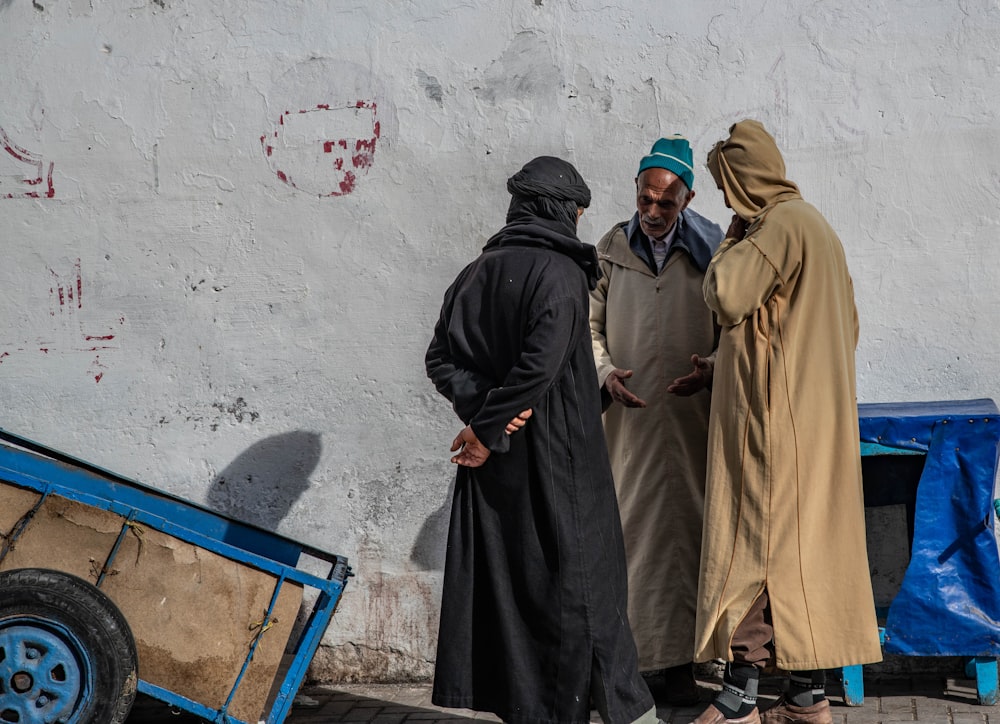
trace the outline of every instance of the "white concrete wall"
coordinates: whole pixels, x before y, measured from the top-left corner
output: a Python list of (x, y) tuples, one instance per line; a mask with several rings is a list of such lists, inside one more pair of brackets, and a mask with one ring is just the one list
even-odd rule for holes
[(0, 0), (0, 233), (0, 373), (4, 428), (351, 558), (356, 571), (314, 670), (319, 676), (427, 676), (434, 653), (449, 486), (448, 444), (460, 425), (423, 375), (423, 355), (445, 286), (504, 219), (506, 177), (536, 154), (572, 159), (591, 184), (595, 201), (581, 223), (582, 237), (593, 240), (632, 211), (636, 162), (658, 135), (682, 131), (692, 139), (699, 165), (694, 207), (726, 226), (728, 215), (701, 162), (734, 120), (756, 116), (771, 129), (785, 153), (790, 176), (839, 229), (851, 263), (863, 327), (858, 363), (861, 401), (1000, 397), (1000, 290), (995, 280), (1000, 256), (1000, 122), (995, 115), (1000, 95), (1000, 8), (995, 0), (845, 0), (838, 2), (511, 0), (480, 2), (91, 0)]

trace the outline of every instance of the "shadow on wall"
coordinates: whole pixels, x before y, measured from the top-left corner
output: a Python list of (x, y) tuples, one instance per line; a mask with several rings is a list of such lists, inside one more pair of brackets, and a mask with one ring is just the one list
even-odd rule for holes
[(454, 479), (448, 493), (442, 505), (425, 520), (414, 542), (410, 556), (410, 561), (424, 570), (443, 570), (444, 566), (447, 540), (454, 489)]
[(238, 520), (274, 531), (300, 496), (310, 485), (309, 477), (318, 464), (322, 448), (321, 437), (317, 432), (294, 431), (267, 438), (254, 444), (240, 455), (217, 476), (210, 487), (206, 502), (210, 507)]

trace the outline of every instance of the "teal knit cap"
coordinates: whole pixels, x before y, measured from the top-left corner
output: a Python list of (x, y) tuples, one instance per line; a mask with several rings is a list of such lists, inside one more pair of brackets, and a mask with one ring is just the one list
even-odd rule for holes
[(674, 135), (658, 139), (654, 144), (649, 154), (641, 159), (637, 175), (648, 168), (655, 167), (666, 169), (683, 180), (689, 189), (693, 188), (694, 175), (692, 150), (687, 139), (679, 135)]

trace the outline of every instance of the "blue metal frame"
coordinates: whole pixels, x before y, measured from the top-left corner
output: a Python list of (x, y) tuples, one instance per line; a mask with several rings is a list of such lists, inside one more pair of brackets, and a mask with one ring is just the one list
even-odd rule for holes
[[(282, 724), (336, 608), (351, 571), (346, 557), (329, 553), (232, 518), (122, 476), (0, 428), (0, 484), (7, 483), (40, 493), (39, 501), (12, 530), (0, 550), (1, 562), (45, 499), (54, 494), (82, 504), (116, 513), (125, 519), (117, 539), (97, 579), (98, 588), (111, 567), (125, 536), (134, 525), (147, 526), (219, 555), (276, 576), (276, 584), (261, 627), (265, 627), (270, 620), (282, 586), (289, 581), (319, 591), (305, 626), (293, 644), (294, 656), (266, 718), (266, 724)], [(216, 724), (251, 724), (226, 713), (260, 641), (259, 635), (251, 644), (225, 704), (216, 710), (140, 679), (137, 691)], [(302, 554), (330, 565), (326, 579), (296, 568)]]

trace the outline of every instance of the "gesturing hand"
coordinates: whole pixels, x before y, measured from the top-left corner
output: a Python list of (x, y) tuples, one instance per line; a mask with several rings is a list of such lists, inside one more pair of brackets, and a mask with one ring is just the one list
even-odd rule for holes
[(667, 388), (667, 392), (681, 396), (690, 396), (711, 384), (714, 372), (714, 360), (694, 354), (690, 359), (694, 367), (693, 371), (686, 375), (675, 379)]
[(610, 396), (613, 402), (618, 402), (627, 407), (638, 408), (642, 408), (646, 407), (646, 402), (635, 395), (625, 387), (624, 381), (632, 376), (632, 370), (628, 370), (614, 369), (608, 376), (605, 381), (604, 385)]

